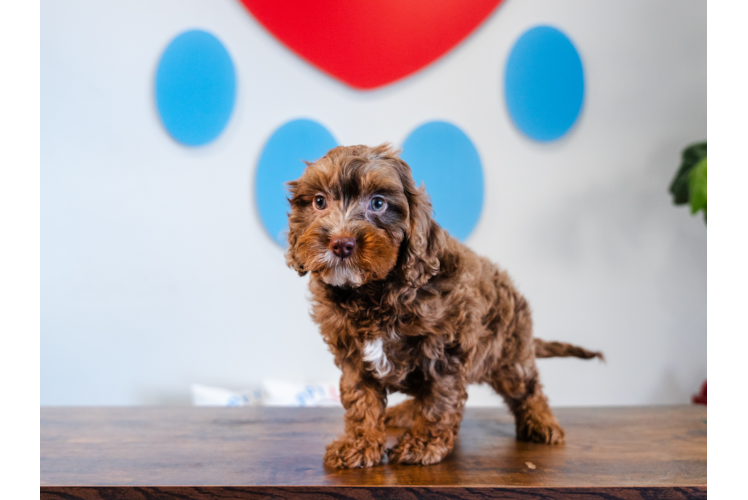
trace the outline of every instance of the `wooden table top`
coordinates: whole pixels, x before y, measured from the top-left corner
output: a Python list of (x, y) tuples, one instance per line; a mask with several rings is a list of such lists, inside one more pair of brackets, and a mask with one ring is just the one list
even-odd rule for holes
[[(706, 406), (659, 407), (559, 408), (554, 410), (566, 433), (566, 445), (550, 446), (515, 441), (513, 420), (504, 408), (467, 408), (454, 451), (440, 465), (414, 466), (385, 463), (369, 469), (337, 470), (324, 468), (322, 457), (327, 444), (343, 430), (343, 410), (335, 408), (288, 408), (126, 407), (87, 408), (42, 407), (41, 412), (41, 482), (43, 498), (150, 498), (215, 498), (215, 491), (233, 491), (233, 498), (252, 498), (271, 488), (282, 497), (300, 493), (327, 492), (340, 487), (352, 498), (364, 497), (388, 487), (407, 487), (413, 499), (425, 492), (439, 496), (446, 490), (453, 499), (485, 490), (521, 493), (517, 498), (557, 498), (553, 492), (600, 493), (625, 490), (637, 494), (620, 498), (640, 498), (658, 492), (665, 498), (706, 498), (707, 470), (707, 441)], [(389, 435), (388, 446), (392, 446), (402, 429)], [(140, 496), (122, 496), (126, 491)]]

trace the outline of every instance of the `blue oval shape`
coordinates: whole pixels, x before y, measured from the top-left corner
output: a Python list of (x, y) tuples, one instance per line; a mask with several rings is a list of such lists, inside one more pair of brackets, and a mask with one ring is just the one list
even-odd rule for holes
[(170, 42), (161, 57), (156, 73), (155, 94), (158, 113), (165, 128), (174, 139), (183, 144), (191, 146), (200, 146), (212, 141), (223, 131), (231, 115), (234, 107), (236, 88), (236, 80), (234, 66), (230, 56), (221, 42), (212, 34), (199, 30), (192, 30), (180, 34)]
[(484, 191), (484, 184), (481, 161), (475, 146), (465, 133), (457, 127), (447, 122), (435, 121), (420, 126), (409, 135), (403, 146), (402, 158), (410, 165), (416, 185), (424, 183), (432, 201), (436, 221), (452, 235), (463, 242), (468, 237), (476, 226), (482, 211)]
[(303, 161), (313, 162), (322, 157), (331, 149), (337, 146), (337, 142), (327, 129), (318, 123), (307, 119), (297, 119), (284, 124), (273, 133), (264, 147), (256, 170), (255, 196), (260, 217), (270, 237), (284, 248), (287, 242), (286, 235), (287, 228), (288, 194), (285, 183), (300, 177), (306, 166)]
[(531, 138), (543, 142), (555, 140), (566, 134), (579, 117), (584, 97), (584, 75), (582, 63), (577, 50), (567, 36), (557, 29), (549, 26), (538, 26), (527, 31), (517, 40), (507, 60), (505, 71), (505, 101), (512, 120), (522, 132)]

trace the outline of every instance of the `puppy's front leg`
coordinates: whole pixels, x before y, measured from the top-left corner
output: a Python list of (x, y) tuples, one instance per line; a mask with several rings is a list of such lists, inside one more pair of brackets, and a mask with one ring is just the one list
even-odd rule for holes
[(418, 464), (427, 465), (439, 463), (453, 448), (462, 418), (465, 402), (467, 398), (466, 381), (462, 375), (436, 378), (429, 382), (428, 386), (422, 395), (414, 400), (413, 404), (415, 408), (413, 424), (409, 431), (402, 436), (396, 446), (388, 452), (390, 463)]
[(383, 458), (386, 436), (384, 421), (386, 402), (386, 392), (380, 383), (364, 370), (349, 363), (344, 363), (341, 368), (343, 372), (340, 383), (341, 401), (346, 410), (345, 421), (345, 433), (327, 446), (324, 458), (325, 465), (338, 468), (352, 468), (369, 467), (379, 464)]

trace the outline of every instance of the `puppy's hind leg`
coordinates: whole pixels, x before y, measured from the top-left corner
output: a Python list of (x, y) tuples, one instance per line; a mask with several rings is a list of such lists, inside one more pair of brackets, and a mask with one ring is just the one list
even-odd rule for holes
[(392, 407), (387, 407), (385, 414), (385, 425), (388, 427), (401, 427), (408, 428), (413, 425), (415, 413), (417, 410), (415, 401), (412, 399), (408, 399)]
[(543, 392), (535, 362), (535, 355), (533, 346), (532, 325), (529, 309), (524, 299), (520, 299), (516, 307), (513, 333), (505, 339), (502, 355), (486, 380), (504, 399), (515, 418), (517, 440), (550, 444), (561, 444), (564, 440), (564, 432), (551, 410), (546, 397)]
[(533, 362), (531, 367), (527, 366), (504, 367), (493, 374), (490, 384), (504, 399), (515, 418), (517, 440), (529, 441), (547, 444), (559, 444), (564, 442), (564, 432), (548, 405), (547, 399), (542, 391), (542, 387), (538, 379), (537, 371)]

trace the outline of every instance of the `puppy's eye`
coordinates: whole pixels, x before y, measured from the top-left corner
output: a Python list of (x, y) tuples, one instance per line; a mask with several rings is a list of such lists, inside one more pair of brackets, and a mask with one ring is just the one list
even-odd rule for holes
[(314, 205), (316, 209), (320, 210), (324, 210), (326, 207), (326, 201), (325, 197), (321, 195), (317, 195), (314, 199)]
[(378, 196), (374, 197), (371, 201), (370, 206), (373, 211), (379, 212), (385, 209), (386, 205), (385, 201), (382, 197)]

